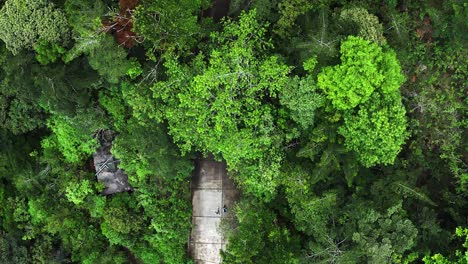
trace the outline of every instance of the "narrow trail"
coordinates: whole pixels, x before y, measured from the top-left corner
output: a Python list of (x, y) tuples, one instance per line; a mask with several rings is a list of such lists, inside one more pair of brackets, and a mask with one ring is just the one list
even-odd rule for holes
[(218, 162), (211, 159), (200, 159), (197, 163), (197, 168), (192, 180), (191, 186), (192, 192), (192, 205), (193, 209), (192, 216), (192, 229), (189, 246), (189, 251), (192, 258), (198, 264), (204, 264), (221, 263), (220, 250), (225, 248), (226, 242), (219, 230), (219, 225), (222, 219), (228, 217), (228, 212), (224, 212), (231, 210), (234, 203), (239, 198), (239, 193), (231, 179), (227, 175), (226, 164), (222, 162)]

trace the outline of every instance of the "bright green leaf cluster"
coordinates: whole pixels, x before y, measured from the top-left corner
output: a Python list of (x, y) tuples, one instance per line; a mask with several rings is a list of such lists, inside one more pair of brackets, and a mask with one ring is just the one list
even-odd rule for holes
[(405, 110), (398, 95), (393, 95), (397, 98), (392, 98), (388, 99), (378, 93), (374, 93), (366, 103), (362, 104), (360, 108), (357, 112), (345, 113), (344, 118), (344, 124), (340, 127), (338, 131), (345, 139), (345, 147), (355, 152), (360, 163), (366, 167), (370, 167), (379, 164), (393, 164), (396, 156), (399, 153), (404, 142), (407, 137)]
[(291, 112), (290, 114), (291, 118), (303, 128), (306, 129), (314, 123), (315, 114), (316, 110), (324, 104), (324, 97), (316, 91), (316, 84), (311, 75), (304, 78), (300, 78), (295, 76), (286, 84), (280, 95), (280, 103), (288, 108)]
[(55, 115), (48, 120), (48, 126), (53, 132), (52, 136), (47, 138), (42, 141), (43, 148), (48, 149), (58, 149), (64, 156), (67, 161), (71, 163), (78, 163), (96, 151), (98, 144), (97, 140), (92, 136), (97, 130), (106, 128), (102, 123), (101, 117), (95, 113), (82, 111), (79, 115), (73, 117), (69, 117), (61, 115)]
[(401, 98), (398, 90), (404, 79), (395, 53), (391, 50), (386, 50), (374, 43), (358, 37), (351, 36), (341, 44), (341, 64), (331, 67), (326, 67), (318, 76), (318, 84), (332, 104), (344, 118), (344, 122), (338, 130), (345, 140), (344, 144), (347, 150), (357, 154), (357, 158), (366, 168), (379, 164), (392, 164), (407, 136), (405, 110), (401, 102)]
[(331, 67), (325, 67), (318, 76), (318, 85), (332, 102), (333, 105), (336, 109), (343, 110), (351, 109), (362, 103), (366, 102), (374, 90), (381, 88), (384, 93), (390, 93), (398, 89), (404, 79), (394, 52), (388, 51), (384, 51), (376, 44), (358, 37), (351, 36), (341, 44), (341, 64)]
[(71, 182), (69, 186), (66, 189), (66, 194), (65, 194), (68, 200), (76, 205), (81, 205), (86, 197), (88, 195), (94, 192), (91, 182), (88, 180), (83, 180), (81, 181), (75, 182)]
[(324, 97), (317, 92), (317, 86), (312, 73), (317, 63), (316, 57), (311, 57), (303, 63), (303, 68), (310, 74), (303, 78), (300, 78), (296, 76), (292, 77), (280, 92), (280, 103), (285, 106), (291, 111), (290, 116), (294, 121), (302, 126), (302, 128), (306, 129), (313, 124), (316, 110), (324, 104)]
[(54, 62), (64, 54), (65, 54), (66, 50), (61, 46), (55, 43), (51, 44), (43, 41), (35, 45), (34, 49), (36, 53), (36, 58), (42, 65), (46, 65)]

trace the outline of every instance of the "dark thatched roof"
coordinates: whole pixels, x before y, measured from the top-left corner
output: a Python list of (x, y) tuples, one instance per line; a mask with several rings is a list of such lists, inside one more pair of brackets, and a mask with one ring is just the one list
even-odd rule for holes
[(111, 143), (105, 140), (101, 140), (101, 147), (93, 154), (94, 164), (96, 172), (96, 176), (99, 181), (103, 183), (106, 187), (102, 192), (102, 194), (106, 195), (133, 190), (132, 186), (128, 182), (128, 176), (123, 170), (118, 168), (119, 160), (112, 156), (110, 152), (111, 147)]

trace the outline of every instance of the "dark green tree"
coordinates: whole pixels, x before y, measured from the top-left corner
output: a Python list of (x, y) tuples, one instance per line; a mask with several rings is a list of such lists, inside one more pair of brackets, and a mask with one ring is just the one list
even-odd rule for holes
[(209, 2), (205, 0), (184, 0), (176, 2), (168, 0), (161, 1), (151, 0), (141, 0), (133, 15), (133, 21), (136, 32), (144, 37), (144, 41), (150, 50), (169, 50), (174, 49), (181, 50), (185, 50), (192, 47), (197, 39), (201, 38), (201, 29), (197, 22), (198, 18), (197, 16), (203, 8), (207, 7)]
[(374, 15), (370, 14), (366, 9), (358, 7), (352, 8), (341, 10), (340, 17), (344, 22), (344, 24), (351, 24), (351, 28), (354, 28), (355, 35), (367, 40), (380, 44), (385, 44), (386, 40), (383, 35), (383, 26), (379, 23), (379, 19)]
[(401, 203), (389, 208), (382, 213), (370, 208), (365, 203), (352, 208), (342, 221), (346, 221), (350, 224), (355, 225), (354, 227), (345, 225), (346, 232), (352, 232), (352, 241), (356, 246), (343, 255), (343, 259), (352, 258), (359, 262), (378, 263), (384, 263), (399, 262), (403, 254), (410, 250), (415, 245), (417, 233), (417, 229), (410, 220), (406, 218), (406, 213), (402, 207)]
[(1, 59), (2, 63), (0, 75), (2, 76), (0, 83), (0, 127), (7, 129), (16, 134), (24, 133), (44, 126), (44, 120), (46, 116), (43, 110), (39, 107), (38, 100), (41, 94), (40, 89), (37, 89), (34, 80), (38, 68), (34, 63), (32, 55), (23, 53), (17, 56), (13, 56), (10, 54), (3, 53)]
[(281, 225), (280, 221), (274, 213), (262, 204), (252, 200), (246, 200), (236, 205), (235, 212), (236, 217), (233, 223), (225, 224), (225, 231), (229, 241), (226, 250), (222, 252), (223, 263), (276, 263), (274, 264), (286, 263), (290, 264), (299, 263), (298, 255), (299, 247), (299, 242), (298, 237), (290, 232), (286, 227)]

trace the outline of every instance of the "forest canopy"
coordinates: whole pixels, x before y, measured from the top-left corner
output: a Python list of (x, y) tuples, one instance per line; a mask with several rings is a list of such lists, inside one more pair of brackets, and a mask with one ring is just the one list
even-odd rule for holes
[[(241, 194), (221, 226), (228, 245), (220, 253), (223, 263), (305, 264), (310, 263), (387, 263), (468, 264), (467, 80), (468, 6), (464, 1), (288, 0), (178, 0), (0, 0), (0, 140), (0, 263), (197, 263), (187, 250), (193, 225), (191, 182), (199, 161), (210, 158), (226, 164), (228, 174)], [(130, 188), (109, 194), (109, 183), (102, 180), (102, 170), (109, 175), (122, 175)]]

